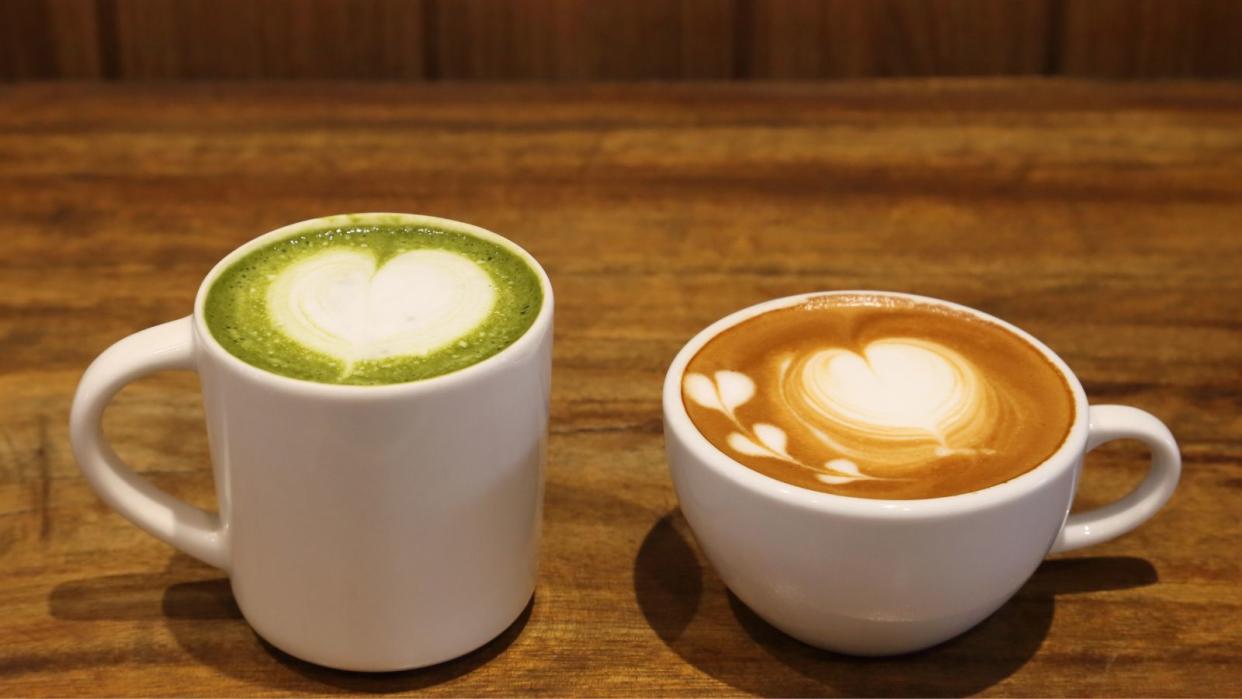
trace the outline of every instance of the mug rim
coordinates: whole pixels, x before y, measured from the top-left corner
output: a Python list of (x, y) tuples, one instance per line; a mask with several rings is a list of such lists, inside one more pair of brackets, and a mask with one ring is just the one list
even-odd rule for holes
[[(1061, 358), (1041, 341), (1015, 325), (978, 309), (938, 298), (903, 292), (875, 290), (836, 290), (804, 293), (775, 299), (748, 306), (723, 317), (695, 334), (679, 351), (666, 372), (662, 398), (666, 429), (672, 432), (666, 439), (675, 438), (707, 469), (747, 490), (795, 507), (885, 518), (904, 519), (981, 510), (1015, 501), (1055, 480), (1067, 469), (1072, 468), (1085, 451), (1089, 426), (1088, 405), (1084, 389), (1075, 374)], [(922, 499), (887, 499), (858, 497), (813, 490), (777, 479), (754, 470), (731, 457), (707, 439), (689, 418), (682, 398), (682, 378), (689, 362), (707, 342), (726, 330), (763, 313), (796, 305), (813, 297), (867, 295), (902, 299), (959, 311), (998, 325), (1014, 334), (1038, 350), (1055, 368), (1069, 387), (1075, 410), (1073, 422), (1056, 450), (1039, 464), (1018, 476), (994, 485), (964, 493)]]
[[(235, 248), (216, 263), (200, 283), (195, 299), (193, 316), (197, 345), (210, 355), (244, 376), (290, 392), (313, 397), (356, 398), (379, 398), (387, 396), (408, 396), (449, 388), (487, 376), (507, 366), (514, 355), (528, 351), (546, 335), (552, 321), (553, 292), (549, 276), (533, 255), (514, 242), (488, 229), (456, 220), (427, 215), (395, 212), (364, 212), (314, 217), (280, 227), (257, 236)], [(439, 227), (467, 234), (498, 245), (514, 253), (529, 266), (539, 280), (543, 297), (535, 319), (522, 335), (498, 352), (474, 364), (446, 373), (422, 379), (389, 384), (366, 385), (325, 383), (281, 375), (250, 364), (225, 349), (206, 326), (204, 308), (208, 291), (221, 273), (247, 254), (259, 248), (316, 228), (369, 223), (393, 223)]]

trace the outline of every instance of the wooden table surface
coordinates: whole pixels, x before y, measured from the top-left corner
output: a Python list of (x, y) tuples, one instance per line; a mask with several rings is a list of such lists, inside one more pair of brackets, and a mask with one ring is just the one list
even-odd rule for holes
[[(511, 87), (358, 85), (20, 86), (0, 89), (0, 692), (10, 695), (237, 695), (420, 691), (439, 694), (640, 695), (767, 694), (1240, 695), (1242, 659), (1242, 86), (991, 81), (764, 86)], [(222, 573), (174, 552), (110, 512), (87, 487), (70, 454), (65, 430), (71, 393), (87, 363), (110, 343), (139, 329), (187, 314), (199, 281), (215, 261), (241, 242), (279, 225), (323, 214), (373, 210), (431, 213), (481, 224), (519, 241), (547, 266), (557, 293), (555, 370), (541, 573), (529, 612), (497, 640), (464, 658), (422, 671), (370, 676), (325, 670), (290, 658), (260, 641), (241, 618)], [(747, 304), (797, 292), (843, 288), (896, 289), (949, 298), (1012, 320), (1043, 339), (1079, 373), (1093, 401), (1137, 405), (1163, 418), (1181, 441), (1186, 471), (1172, 502), (1148, 524), (1122, 539), (1046, 562), (1013, 600), (973, 631), (931, 650), (902, 658), (859, 660), (814, 650), (777, 633), (731, 596), (699, 552), (678, 509), (664, 461), (658, 398), (663, 372), (679, 346), (710, 321)], [(179, 372), (141, 380), (118, 396), (104, 423), (119, 452), (163, 489), (210, 508), (214, 497), (196, 378)], [(1116, 498), (1140, 479), (1147, 454), (1121, 443), (1089, 457), (1077, 504), (1088, 507)]]

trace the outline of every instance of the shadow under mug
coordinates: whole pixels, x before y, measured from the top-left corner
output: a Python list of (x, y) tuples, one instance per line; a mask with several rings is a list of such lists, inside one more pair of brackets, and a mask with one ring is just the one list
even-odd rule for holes
[[(666, 374), (663, 399), (667, 456), (680, 507), (703, 552), (730, 590), (759, 616), (795, 638), (821, 648), (856, 655), (893, 655), (927, 648), (966, 631), (1000, 608), (1030, 577), (1046, 555), (1104, 542), (1134, 529), (1163, 507), (1179, 481), (1181, 458), (1172, 434), (1158, 419), (1136, 408), (1112, 405), (1089, 406), (1080, 382), (1062, 359), (1035, 338), (1012, 325), (974, 309), (941, 300), (894, 292), (842, 291), (785, 297), (743, 309), (705, 328), (682, 348)], [(800, 488), (755, 472), (714, 447), (688, 418), (681, 394), (686, 365), (711, 338), (753, 316), (833, 293), (879, 295), (941, 305), (991, 321), (1015, 333), (1046, 356), (1065, 379), (1074, 397), (1075, 419), (1059, 450), (1037, 467), (1004, 483), (964, 494), (920, 500), (887, 500), (847, 497)], [(1152, 466), (1138, 488), (1118, 501), (1090, 511), (1069, 515), (1084, 454), (1106, 441), (1135, 438), (1152, 448)]]
[[(200, 285), (193, 315), (136, 333), (112, 345), (91, 364), (81, 380), (71, 409), (70, 438), (80, 469), (103, 500), (146, 532), (227, 573), (238, 607), (259, 636), (289, 654), (319, 664), (346, 670), (391, 671), (431, 665), (471, 652), (502, 633), (526, 608), (534, 590), (541, 513), (550, 388), (553, 296), (548, 277), (530, 254), (498, 235), (464, 223), (416, 215), (374, 213), (312, 219), (274, 230), (238, 248), (217, 264)], [(312, 229), (372, 223), (422, 225), (461, 231), (508, 248), (527, 263), (540, 280), (544, 299), (532, 326), (511, 345), (479, 363), (451, 373), (415, 382), (375, 386), (330, 385), (288, 378), (258, 369), (229, 354), (211, 335), (202, 316), (207, 292), (220, 273), (253, 249)], [(197, 371), (202, 387), (219, 513), (202, 511), (160, 490), (126, 466), (103, 437), (100, 422), (107, 403), (125, 385), (151, 372), (176, 369)]]

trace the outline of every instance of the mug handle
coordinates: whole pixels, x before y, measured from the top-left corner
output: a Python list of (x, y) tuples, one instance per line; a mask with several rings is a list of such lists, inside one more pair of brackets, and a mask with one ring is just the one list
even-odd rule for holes
[(1181, 458), (1177, 443), (1166, 426), (1153, 415), (1133, 407), (1117, 405), (1095, 405), (1089, 407), (1089, 433), (1086, 447), (1089, 451), (1109, 441), (1120, 439), (1136, 439), (1147, 445), (1152, 451), (1151, 466), (1143, 481), (1130, 493), (1118, 501), (1084, 512), (1069, 515), (1050, 551), (1056, 554), (1108, 541), (1131, 531), (1154, 515), (1169, 499), (1179, 480), (1181, 469)]
[(111, 507), (143, 530), (205, 563), (228, 570), (228, 547), (219, 515), (192, 506), (157, 488), (122, 462), (103, 435), (101, 421), (106, 404), (127, 384), (143, 376), (162, 370), (196, 370), (192, 317), (186, 317), (138, 332), (115, 343), (92, 362), (79, 382), (70, 413), (70, 442), (79, 467), (99, 496)]

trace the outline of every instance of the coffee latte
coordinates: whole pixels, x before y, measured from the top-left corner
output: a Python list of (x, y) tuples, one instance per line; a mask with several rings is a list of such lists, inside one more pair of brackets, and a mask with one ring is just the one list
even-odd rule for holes
[(211, 286), (205, 303), (205, 320), (213, 336), (228, 352), (261, 369), (295, 378), (333, 384), (390, 384), (424, 379), (462, 369), (498, 353), (524, 334), (540, 311), (543, 294), (539, 277), (515, 251), (504, 245), (462, 231), (400, 222), (377, 222), (363, 216), (358, 223), (303, 232), (253, 250), (224, 270)]
[(682, 383), (683, 404), (696, 427), (718, 450), (759, 473), (805, 488), (855, 497), (887, 499), (931, 498), (971, 492), (1007, 481), (1039, 465), (1058, 449), (1074, 423), (1074, 399), (1066, 379), (1040, 350), (1006, 328), (975, 315), (936, 304), (880, 294), (844, 294), (813, 297), (795, 306), (769, 311), (730, 327), (712, 339), (689, 361)]

